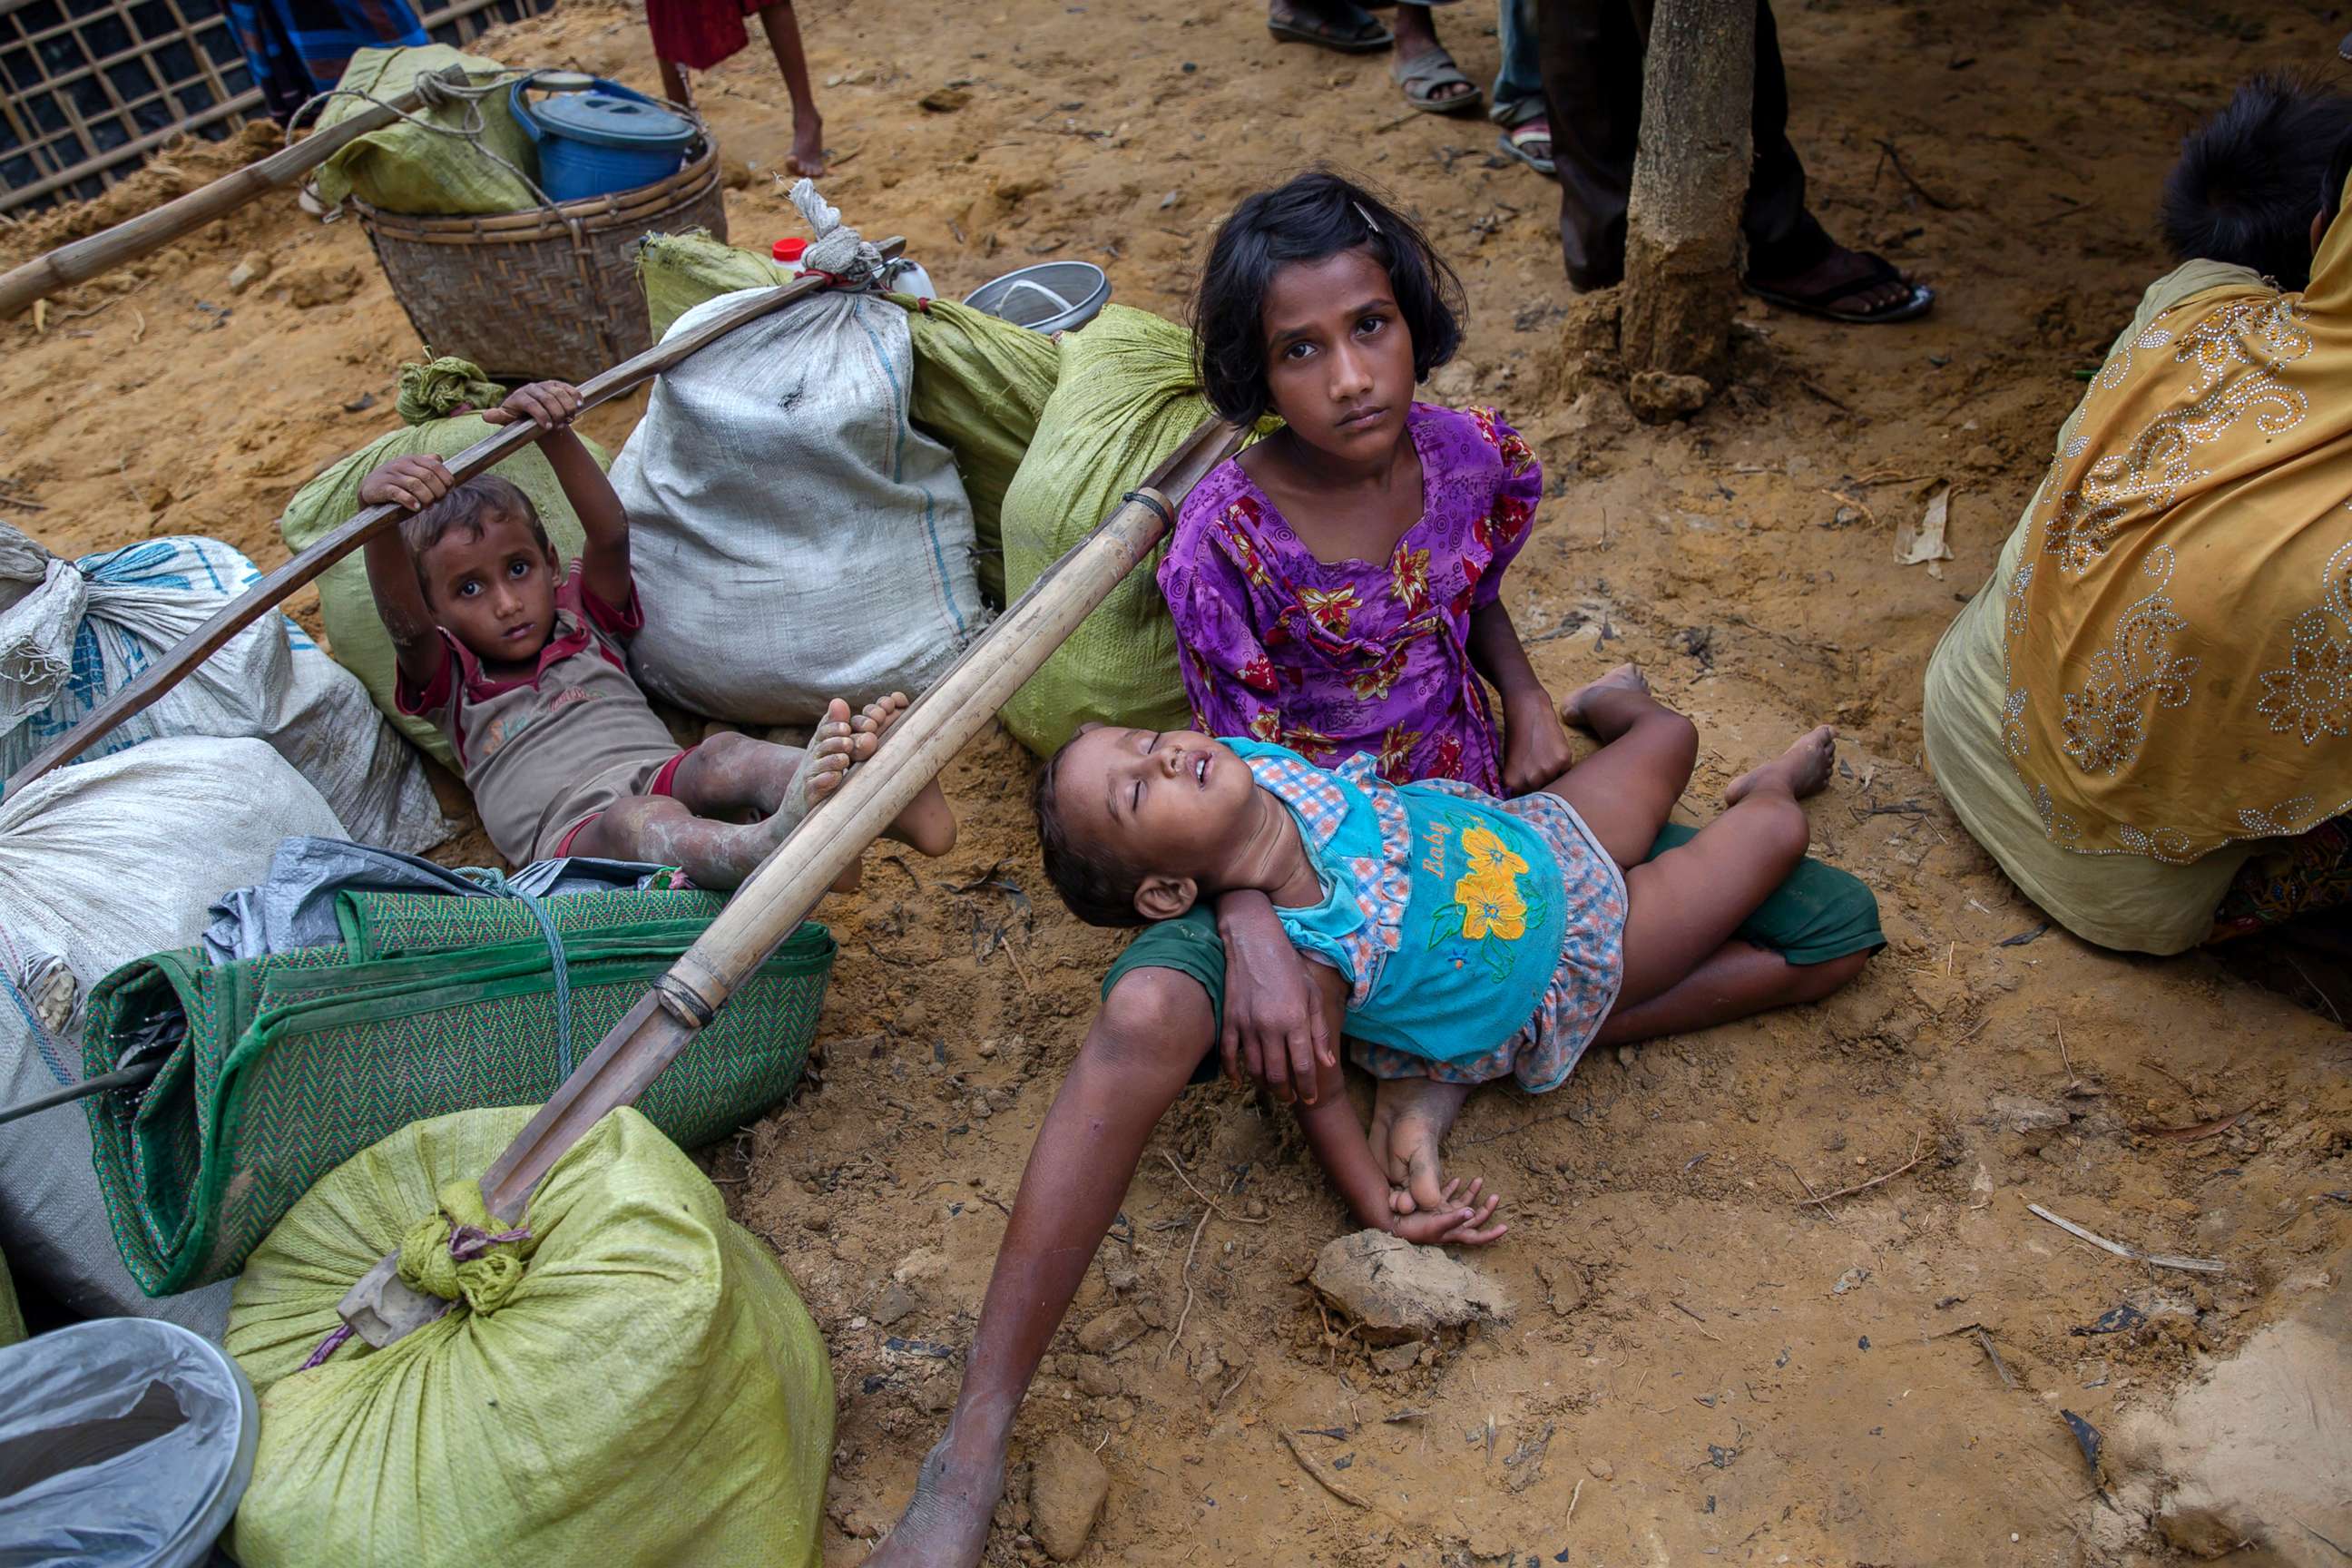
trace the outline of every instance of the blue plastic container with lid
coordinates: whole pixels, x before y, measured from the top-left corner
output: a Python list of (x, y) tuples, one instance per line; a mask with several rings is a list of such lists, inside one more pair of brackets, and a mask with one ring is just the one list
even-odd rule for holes
[[(558, 204), (628, 190), (657, 182), (676, 173), (700, 131), (693, 122), (645, 96), (604, 79), (583, 78), (569, 73), (543, 73), (517, 79), (509, 95), (514, 119), (537, 145), (541, 165), (540, 184)], [(586, 90), (558, 91), (532, 105), (525, 100), (527, 88), (572, 85), (585, 81)]]

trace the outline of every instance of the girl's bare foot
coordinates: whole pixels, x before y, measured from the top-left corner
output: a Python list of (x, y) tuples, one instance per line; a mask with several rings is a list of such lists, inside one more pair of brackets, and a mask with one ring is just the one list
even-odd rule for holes
[(1825, 787), (1834, 763), (1836, 731), (1832, 726), (1822, 725), (1804, 734), (1779, 757), (1744, 774), (1726, 789), (1724, 799), (1727, 806), (1759, 790), (1783, 789), (1795, 799), (1803, 799)]
[[(916, 795), (885, 832), (931, 858), (952, 851), (958, 837), (958, 825), (935, 777)], [(854, 722), (858, 741), (866, 748), (864, 755), (870, 756), (891, 727), (905, 714), (910, 705), (904, 693), (895, 693), (867, 705)]]
[(1605, 742), (1630, 725), (1632, 713), (1655, 704), (1646, 678), (1635, 665), (1628, 663), (1619, 666), (1571, 693), (1561, 705), (1561, 717), (1565, 721), (1600, 735)]
[(1482, 1183), (1474, 1183), (1469, 1194), (1457, 1200), (1443, 1169), (1442, 1146), (1473, 1086), (1417, 1078), (1381, 1080), (1378, 1085), (1369, 1137), (1372, 1157), (1387, 1175), (1392, 1188), (1392, 1207), (1397, 1214), (1434, 1211), (1451, 1202), (1472, 1203)]

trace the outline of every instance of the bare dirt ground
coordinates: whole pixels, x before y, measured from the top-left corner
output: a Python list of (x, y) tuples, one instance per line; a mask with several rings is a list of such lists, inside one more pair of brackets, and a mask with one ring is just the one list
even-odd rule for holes
[[(2299, 5), (1788, 5), (1782, 17), (1799, 142), (1822, 219), (1941, 289), (1925, 324), (1853, 331), (1751, 306), (1737, 389), (1687, 426), (1642, 428), (1574, 373), (1590, 310), (1570, 311), (1552, 228), (1557, 188), (1493, 156), (1490, 127), (1407, 113), (1382, 65), (1270, 42), (1253, 5), (801, 0), (836, 171), (824, 187), (867, 233), (900, 232), (947, 291), (1046, 254), (1098, 260), (1126, 303), (1174, 312), (1214, 222), (1240, 194), (1321, 157), (1360, 169), (1414, 204), (1464, 272), (1473, 312), (1466, 351), (1431, 395), (1496, 403), (1537, 442), (1553, 492), (1507, 595), (1555, 691), (1630, 658), (1700, 723), (1707, 747), (1690, 806), (1821, 718), (1844, 730), (1841, 778), (1812, 808), (1819, 852), (1877, 889), (1893, 946), (1832, 1003), (1589, 1061), (1553, 1096), (1480, 1095), (1454, 1135), (1454, 1162), (1505, 1191), (1517, 1229), (1477, 1261), (1508, 1291), (1513, 1317), (1402, 1371), (1381, 1371), (1300, 1282), (1344, 1216), (1277, 1112), (1231, 1087), (1197, 1091), (1161, 1131), (1069, 1328), (1125, 1302), (1152, 1329), (1107, 1362), (1064, 1338), (1024, 1412), (992, 1561), (1032, 1561), (1022, 1460), (1064, 1432), (1098, 1452), (1114, 1482), (1087, 1563), (2121, 1564), (2174, 1560), (2147, 1510), (2204, 1438), (2086, 1456), (2070, 1425), (2173, 1433), (2166, 1402), (2252, 1339), (2340, 1346), (2352, 1222), (2352, 1036), (2205, 955), (2153, 963), (2090, 950), (2044, 924), (1958, 827), (1920, 766), (1919, 682), (1938, 632), (1988, 571), (2090, 365), (2164, 261), (2153, 234), (2154, 192), (2181, 133), (2252, 68), (2320, 59), (2345, 26), (2335, 10)], [(871, 855), (865, 893), (824, 911), (845, 944), (826, 1016), (824, 1081), (718, 1160), (739, 1214), (790, 1266), (832, 1342), (842, 1413), (825, 1560), (853, 1565), (894, 1517), (943, 1417), (1029, 1142), (1084, 1028), (1113, 940), (1068, 920), (1045, 889), (1024, 805), (1030, 760), (998, 733), (950, 770), (965, 844), (943, 864)], [(64, 551), (199, 531), (278, 561), (274, 517), (303, 479), (388, 426), (395, 365), (418, 347), (352, 222), (321, 227), (277, 200), (54, 303), (46, 326), (0, 325), (0, 512)], [(756, 46), (706, 79), (703, 102), (740, 176), (728, 205), (738, 244), (793, 232), (774, 167), (791, 142), (782, 86)], [(477, 47), (497, 58), (654, 81), (641, 16), (598, 0), (571, 1)], [(2260, 1562), (2332, 1562), (2352, 1553), (2344, 1510), (2295, 1516), (2291, 1497), (2179, 1542)], [(210, 177), (231, 155), (191, 148), (90, 207), (0, 231), (11, 260)], [(2341, 1479), (2343, 1418), (2256, 1405), (2234, 1416)], [(1953, 484), (1951, 563), (1895, 566), (1891, 532), (1937, 480)], [(2158, 1268), (2101, 1252), (2028, 1213), (2029, 1202), (2140, 1247), (2225, 1259), (2215, 1276)], [(1491, 16), (1465, 5), (1440, 25), (1472, 77), (1492, 79)], [(1284, 1432), (1369, 1506), (1340, 1501), (1293, 1460)], [(240, 296), (226, 274), (252, 251), (275, 270)], [(1170, 1163), (1230, 1198), (1210, 1219)], [(634, 405), (593, 416), (590, 433), (617, 443)], [(945, 114), (917, 100), (951, 83), (970, 96)]]

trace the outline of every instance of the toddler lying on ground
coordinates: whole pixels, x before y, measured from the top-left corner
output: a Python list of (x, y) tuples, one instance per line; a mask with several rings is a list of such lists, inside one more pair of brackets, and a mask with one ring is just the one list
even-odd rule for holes
[[(569, 384), (548, 381), (523, 387), (482, 417), (500, 425), (529, 417), (542, 428), (541, 449), (579, 517), (586, 542), (578, 563), (565, 574), (530, 501), (512, 483), (487, 475), (458, 485), (438, 457), (396, 458), (362, 481), (362, 502), (407, 506), (415, 514), (368, 543), (365, 559), (375, 602), (397, 653), (401, 710), (431, 717), (446, 728), (488, 833), (510, 864), (575, 854), (677, 866), (698, 887), (736, 888), (818, 800), (838, 789), (852, 764), (868, 758), (908, 700), (894, 693), (855, 714), (835, 699), (805, 751), (727, 732), (681, 751), (626, 670), (624, 645), (644, 624), (630, 570), (628, 521), (606, 477), (569, 426), (581, 401)], [(953, 815), (934, 782), (895, 821), (887, 834), (929, 856), (947, 854), (957, 837)]]
[(1823, 726), (1729, 786), (1725, 814), (1695, 835), (1665, 826), (1696, 760), (1696, 727), (1654, 700), (1643, 678), (1628, 665), (1576, 692), (1563, 714), (1607, 742), (1590, 759), (1527, 796), (1506, 801), (1448, 780), (1390, 785), (1364, 754), (1331, 772), (1270, 743), (1103, 727), (1080, 734), (1042, 771), (1035, 797), (1046, 871), (1073, 911), (1096, 925), (1133, 925), (1181, 916), (1200, 900), (1242, 888), (1264, 891), (1319, 983), (1331, 1034), (1352, 1037), (1354, 1059), (1381, 1079), (1370, 1142), (1328, 1062), (1313, 1101), (1297, 1107), (1307, 1140), (1360, 1222), (1423, 1243), (1486, 1243), (1500, 1236), (1496, 1195), (1444, 1176), (1439, 1147), (1470, 1087), (1508, 1075), (1538, 1093), (1563, 1081), (1587, 1046), (1685, 1030), (1827, 994), (1851, 979), (1883, 942), (1869, 890), (1846, 875), (1804, 860), (1810, 830), (1800, 801), (1824, 786), (1834, 758), (1834, 732)]

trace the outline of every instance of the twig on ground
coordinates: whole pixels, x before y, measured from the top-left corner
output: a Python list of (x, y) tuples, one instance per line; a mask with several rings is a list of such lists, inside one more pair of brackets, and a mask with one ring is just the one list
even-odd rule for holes
[(1580, 1499), (1583, 1478), (1579, 1478), (1572, 1491), (1570, 1503), (1568, 1509), (1564, 1523), (1572, 1523), (1574, 1512)]
[(1822, 488), (1820, 493), (1856, 509), (1864, 514), (1874, 531), (1880, 526), (1880, 521), (1872, 508), (1861, 499), (1833, 489)]
[(1251, 1369), (1245, 1366), (1236, 1377), (1219, 1394), (1211, 1405), (1213, 1415), (1221, 1408), (1223, 1404), (1234, 1393), (1248, 1377)]
[(1370, 1510), (1372, 1506), (1370, 1502), (1345, 1487), (1327, 1469), (1309, 1458), (1289, 1432), (1286, 1431), (1279, 1435), (1300, 1467), (1325, 1489), (1337, 1499), (1353, 1507)]
[(2068, 1081), (2067, 1087), (2071, 1089), (2079, 1081), (2077, 1075), (2073, 1068), (2063, 1036), (2063, 1020), (2057, 1020), (2055, 1024), (2056, 1040)]
[(1906, 168), (1894, 141), (1879, 137), (1876, 141), (1882, 150), (1884, 161), (1891, 163), (1895, 171), (1911, 190), (1932, 206), (1940, 211), (1949, 212), (1960, 210), (1958, 205), (1938, 196), (1919, 182)]
[(1997, 1351), (1989, 1334), (1980, 1324), (1974, 1328), (1974, 1336), (1990, 1359), (1993, 1367), (2007, 1388), (2014, 1392), (2019, 1385)]
[(1199, 1222), (1195, 1226), (1181, 1270), (1186, 1294), (1185, 1302), (1171, 1338), (1161, 1352), (1157, 1364), (1162, 1368), (1180, 1342), (1195, 1299), (1194, 1288), (1191, 1279), (1191, 1271), (1201, 1237), (1209, 1220), (1217, 1212), (1213, 1205), (1205, 1207)]
[(1196, 1185), (1174, 1157), (1163, 1151), (1163, 1158), (1190, 1191), (1221, 1217), (1236, 1224), (1254, 1225), (1265, 1225), (1271, 1222), (1266, 1218), (1253, 1218), (1234, 1214), (1224, 1209)]
[(1516, 1126), (1477, 1138), (1454, 1141), (1454, 1146), (1459, 1148), (1473, 1147), (1526, 1131), (1538, 1125), (1572, 1116), (1575, 1112), (1572, 1109), (1536, 1116)]
[(2199, 1272), (2216, 1273), (2224, 1272), (2227, 1267), (2221, 1260), (2152, 1253), (2098, 1235), (2035, 1204), (2028, 1203), (2028, 1211), (2081, 1239), (2117, 1256), (2156, 1266)]
[(1903, 1173), (1919, 1163), (1924, 1155), (1921, 1135), (1915, 1134), (1911, 1155), (1904, 1164), (1869, 1180), (1824, 1194), (1814, 1194), (1810, 1184), (1806, 1184), (1809, 1196), (1796, 1206), (1816, 1205), (1825, 1207), (1831, 1201), (1874, 1187)]

